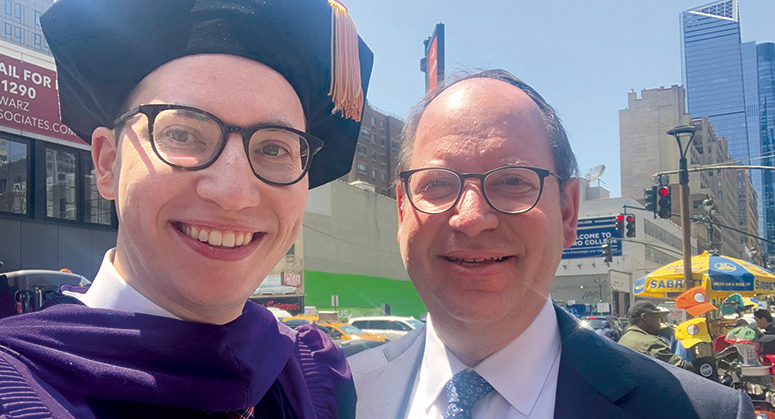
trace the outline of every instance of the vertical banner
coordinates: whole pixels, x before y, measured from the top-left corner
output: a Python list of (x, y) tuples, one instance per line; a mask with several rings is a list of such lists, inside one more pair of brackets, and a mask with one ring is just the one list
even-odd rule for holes
[(433, 34), (424, 40), (425, 50), (425, 56), (421, 61), (421, 71), (425, 72), (426, 92), (430, 90), (435, 89), (438, 84), (443, 81), (445, 68), (444, 64), (445, 56), (444, 23), (438, 23), (435, 27)]
[(37, 134), (82, 145), (86, 144), (75, 133), (62, 123), (60, 113), (56, 80), (56, 72), (0, 53), (0, 126)]

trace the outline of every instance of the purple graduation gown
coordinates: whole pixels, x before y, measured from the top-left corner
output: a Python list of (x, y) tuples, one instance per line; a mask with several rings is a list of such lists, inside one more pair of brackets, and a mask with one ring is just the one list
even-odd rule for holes
[(355, 392), (349, 367), (342, 352), (322, 331), (309, 324), (293, 330), (279, 323), (267, 309), (248, 301), (240, 318), (222, 326), (189, 322), (144, 314), (89, 308), (81, 304), (58, 304), (37, 312), (14, 316), (0, 321), (0, 418), (26, 413), (35, 418), (88, 418), (217, 417), (224, 412), (256, 406), (256, 418), (354, 418)]

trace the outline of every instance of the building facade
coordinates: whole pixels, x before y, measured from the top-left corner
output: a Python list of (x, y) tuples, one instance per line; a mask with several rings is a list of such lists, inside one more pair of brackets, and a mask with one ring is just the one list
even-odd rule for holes
[[(0, 110), (0, 259), (3, 263), (2, 272), (23, 269), (69, 269), (90, 279), (96, 274), (106, 250), (116, 245), (117, 221), (112, 203), (102, 198), (97, 191), (90, 147), (61, 122), (58, 101), (55, 67), (52, 57), (26, 45), (0, 40)], [(19, 9), (26, 23), (31, 16), (37, 16), (37, 10), (28, 6), (36, 2), (13, 2), (10, 7), (14, 14)], [(4, 12), (11, 2), (3, 1)]]
[[(758, 122), (760, 147), (762, 158), (758, 164), (768, 166), (775, 166), (775, 43), (761, 43), (756, 46), (758, 82), (759, 115)], [(763, 213), (762, 230), (768, 240), (775, 240), (775, 173), (771, 171), (764, 171), (762, 175), (762, 184), (761, 201), (765, 203), (759, 211)], [(770, 246), (769, 253), (773, 265), (775, 263), (775, 246)]]
[[(625, 316), (634, 299), (634, 281), (662, 266), (680, 259), (682, 245), (680, 228), (669, 220), (653, 219), (645, 212), (638, 210), (628, 210), (634, 216), (636, 237), (632, 238), (622, 238), (615, 228), (615, 217), (623, 212), (624, 206), (643, 209), (642, 205), (631, 197), (581, 200), (579, 214), (579, 225), (576, 243), (563, 252), (562, 260), (555, 274), (551, 289), (551, 298), (565, 302), (576, 314), (609, 314)], [(601, 246), (607, 239), (612, 243), (613, 262), (604, 263)], [(653, 299), (657, 304), (667, 299)], [(582, 179), (582, 190), (588, 187)], [(692, 248), (697, 245), (692, 239)]]
[(365, 183), (374, 187), (375, 192), (388, 197), (395, 198), (394, 180), (400, 142), (400, 136), (405, 122), (396, 116), (377, 109), (367, 103), (364, 109), (361, 129), (351, 172), (339, 179), (345, 182), (350, 183), (356, 182)]
[[(699, 129), (687, 154), (690, 166), (724, 163), (734, 164), (729, 157), (726, 138), (718, 136), (708, 117), (691, 120), (685, 111), (683, 87), (674, 85), (669, 88), (647, 89), (642, 91), (640, 99), (635, 92), (628, 93), (628, 108), (620, 111), (620, 159), (631, 163), (621, 167), (622, 196), (632, 196), (639, 202), (644, 203), (644, 189), (653, 186), (652, 174), (662, 171), (678, 170), (679, 152), (674, 137), (667, 134), (668, 130), (678, 125), (693, 125)], [(691, 216), (710, 220), (733, 228), (749, 231), (758, 227), (757, 214), (740, 210), (741, 193), (754, 193), (743, 199), (744, 208), (756, 199), (755, 193), (744, 182), (741, 190), (737, 170), (713, 170), (690, 173), (690, 206)], [(710, 231), (707, 223), (695, 222), (692, 227), (692, 237), (698, 240), (700, 250), (715, 249), (726, 255), (745, 258), (747, 254), (740, 235), (732, 230), (715, 227)], [(674, 214), (680, 214), (679, 188), (677, 184), (677, 175), (669, 177), (673, 197), (672, 208)], [(703, 203), (709, 197), (715, 208), (713, 215), (706, 213)], [(741, 214), (745, 214), (745, 226), (740, 226)], [(675, 224), (680, 225), (679, 217), (672, 217)]]
[(2, 10), (0, 14), (0, 25), (2, 25), (2, 41), (33, 50), (43, 54), (50, 55), (49, 48), (42, 31), (39, 19), (41, 14), (53, 3), (53, 0), (0, 0), (2, 6)]
[[(310, 190), (302, 230), (293, 247), (262, 284), (251, 299), (265, 305), (287, 309), (293, 313), (303, 312), (304, 307), (314, 306), (318, 310), (338, 310), (341, 317), (379, 314), (385, 304), (390, 305), (392, 314), (419, 317), (426, 311), (405, 270), (397, 242), (398, 219), (395, 200), (369, 190), (337, 181)], [(298, 300), (303, 306), (287, 306)], [(293, 284), (286, 280), (290, 275)]]

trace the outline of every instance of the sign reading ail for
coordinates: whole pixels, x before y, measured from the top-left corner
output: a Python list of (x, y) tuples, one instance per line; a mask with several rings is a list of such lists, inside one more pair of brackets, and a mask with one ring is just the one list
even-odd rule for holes
[(0, 53), (0, 126), (16, 129), (81, 144), (85, 144), (75, 133), (62, 123), (59, 110), (58, 93), (56, 87), (56, 73), (51, 70), (4, 55)]

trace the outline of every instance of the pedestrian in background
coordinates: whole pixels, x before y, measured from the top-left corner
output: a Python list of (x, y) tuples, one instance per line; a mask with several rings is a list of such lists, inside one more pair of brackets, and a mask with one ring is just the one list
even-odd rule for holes
[(671, 351), (668, 343), (658, 335), (661, 328), (660, 319), (661, 311), (652, 302), (644, 300), (639, 300), (632, 304), (628, 312), (631, 324), (621, 338), (618, 343), (635, 351), (663, 361), (690, 371), (695, 371), (692, 363), (685, 360)]

